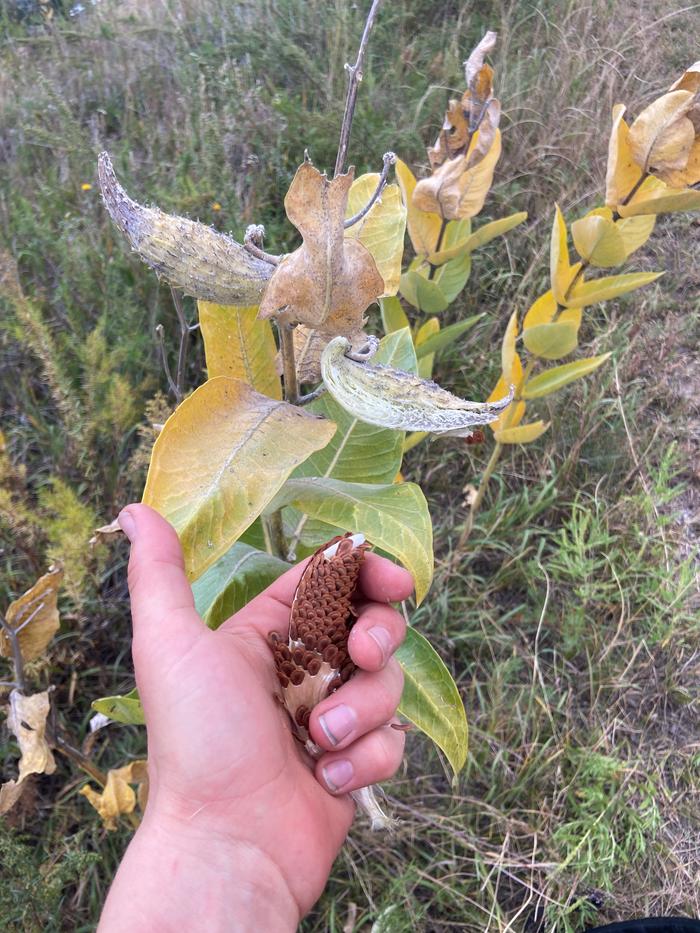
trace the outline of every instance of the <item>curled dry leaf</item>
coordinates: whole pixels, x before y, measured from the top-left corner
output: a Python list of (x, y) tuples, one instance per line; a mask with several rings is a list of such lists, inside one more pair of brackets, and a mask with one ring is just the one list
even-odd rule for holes
[(655, 172), (659, 170), (683, 170), (687, 163), (695, 138), (695, 127), (687, 115), (694, 103), (695, 94), (686, 90), (675, 90), (667, 93), (653, 102), (641, 112), (632, 124), (629, 131), (630, 150), (637, 165), (645, 172)]
[(464, 63), (466, 83), (471, 91), (478, 82), (484, 65), (484, 57), (494, 50), (497, 40), (497, 32), (488, 30)]
[(369, 251), (357, 240), (344, 237), (344, 224), (349, 190), (353, 180), (353, 170), (330, 180), (309, 162), (304, 162), (298, 169), (285, 198), (286, 215), (303, 237), (303, 245), (278, 265), (261, 302), (259, 314), (261, 318), (276, 316), (291, 324), (304, 324), (329, 335), (357, 333), (363, 328), (365, 309), (384, 292), (384, 281)]
[[(112, 831), (117, 830), (117, 821), (119, 816), (132, 813), (136, 806), (137, 800), (142, 813), (147, 802), (148, 782), (147, 761), (138, 759), (121, 768), (109, 770), (106, 783), (101, 793), (89, 785), (85, 785), (80, 791), (99, 814), (103, 821), (105, 829)], [(138, 791), (134, 791), (130, 784), (138, 784)]]
[(442, 435), (471, 437), (474, 425), (486, 424), (496, 420), (500, 411), (509, 405), (513, 397), (512, 389), (504, 398), (492, 403), (479, 403), (458, 398), (431, 381), (389, 366), (360, 363), (345, 356), (351, 345), (345, 338), (339, 337), (331, 341), (324, 351), (321, 361), (323, 380), (329, 392), (344, 409), (362, 421), (382, 427), (411, 431), (424, 431)]
[[(59, 566), (54, 566), (25, 593), (8, 607), (6, 614), (6, 621), (10, 628), (18, 631), (18, 639), (21, 653), (24, 660), (29, 661), (36, 659), (42, 654), (60, 625), (57, 604), (57, 595), (63, 576), (63, 569)], [(4, 631), (0, 631), (0, 656), (12, 658), (12, 648), (10, 640)]]
[(132, 200), (117, 180), (109, 155), (103, 151), (98, 159), (98, 174), (104, 202), (115, 225), (124, 233), (139, 256), (170, 284), (197, 298), (226, 305), (257, 305), (273, 272), (274, 266), (253, 256), (241, 245), (231, 238), (201, 223), (164, 213), (157, 208), (145, 207)]
[(18, 778), (4, 783), (0, 789), (0, 815), (8, 812), (20, 797), (23, 790), (23, 783), (29, 774), (53, 773), (56, 767), (54, 758), (45, 738), (46, 721), (50, 710), (50, 704), (48, 691), (25, 697), (19, 690), (13, 690), (10, 695), (10, 711), (7, 717), (7, 726), (17, 739), (21, 753)]
[(108, 524), (95, 529), (93, 536), (89, 540), (88, 544), (92, 548), (100, 543), (112, 541), (123, 534), (117, 518)]

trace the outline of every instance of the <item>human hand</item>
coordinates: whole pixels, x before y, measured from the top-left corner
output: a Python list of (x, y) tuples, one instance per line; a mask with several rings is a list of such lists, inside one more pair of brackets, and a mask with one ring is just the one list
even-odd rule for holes
[(134, 631), (133, 650), (136, 679), (148, 729), (149, 800), (143, 821), (116, 876), (100, 924), (100, 931), (168, 929), (206, 930), (292, 930), (322, 892), (332, 864), (352, 822), (354, 806), (347, 792), (391, 777), (403, 754), (404, 734), (388, 727), (400, 699), (403, 679), (399, 664), (390, 656), (405, 636), (404, 621), (388, 602), (406, 598), (412, 590), (411, 575), (389, 561), (368, 553), (359, 578), (364, 601), (349, 640), (349, 651), (360, 672), (314, 709), (310, 724), (311, 737), (325, 752), (314, 766), (292, 734), (287, 714), (275, 699), (278, 688), (267, 637), (272, 630), (286, 635), (292, 598), (304, 563), (294, 567), (214, 632), (205, 626), (195, 611), (178, 538), (171, 526), (147, 505), (131, 505), (120, 514), (120, 523), (132, 542), (129, 576)]

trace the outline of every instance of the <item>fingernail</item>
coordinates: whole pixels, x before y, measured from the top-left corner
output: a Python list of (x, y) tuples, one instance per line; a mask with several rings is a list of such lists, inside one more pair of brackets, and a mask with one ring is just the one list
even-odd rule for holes
[(125, 509), (120, 512), (117, 520), (120, 527), (132, 544), (135, 539), (137, 530), (135, 521), (131, 514)]
[(331, 709), (319, 717), (319, 722), (328, 740), (335, 746), (349, 735), (355, 727), (357, 719), (355, 711), (346, 705), (342, 704)]
[(335, 793), (339, 792), (352, 778), (354, 773), (354, 769), (350, 761), (345, 759), (340, 759), (332, 762), (322, 769), (324, 780), (330, 792)]
[(376, 626), (369, 629), (367, 633), (375, 642), (379, 646), (384, 664), (388, 661), (390, 655), (392, 650), (392, 643), (390, 633), (386, 628), (380, 626)]

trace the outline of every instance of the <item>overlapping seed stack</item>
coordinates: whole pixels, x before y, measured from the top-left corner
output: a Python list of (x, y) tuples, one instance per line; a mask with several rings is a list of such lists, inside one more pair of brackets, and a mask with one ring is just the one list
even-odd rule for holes
[(356, 669), (348, 654), (348, 639), (355, 617), (352, 603), (365, 551), (370, 547), (362, 535), (348, 534), (333, 539), (315, 553), (303, 573), (296, 590), (291, 610), (289, 638), (287, 643), (274, 632), (270, 637), (278, 677), (282, 690), (283, 700), (293, 722), (296, 736), (305, 744), (310, 743), (308, 728), (310, 715), (315, 705), (349, 679)]

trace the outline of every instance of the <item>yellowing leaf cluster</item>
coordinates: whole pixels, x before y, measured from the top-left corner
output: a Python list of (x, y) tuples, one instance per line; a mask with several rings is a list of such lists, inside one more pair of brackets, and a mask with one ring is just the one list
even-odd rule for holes
[[(117, 828), (118, 818), (123, 815), (129, 815), (135, 810), (137, 801), (142, 812), (145, 808), (148, 794), (148, 781), (147, 762), (143, 760), (136, 760), (121, 768), (109, 770), (104, 788), (99, 793), (90, 785), (86, 785), (78, 792), (84, 796), (99, 814), (106, 830), (114, 832)], [(137, 785), (137, 792), (132, 788), (131, 784)]]

